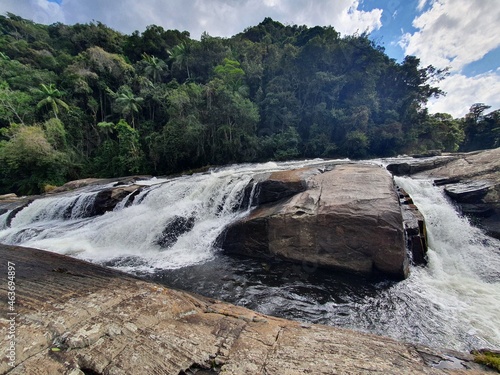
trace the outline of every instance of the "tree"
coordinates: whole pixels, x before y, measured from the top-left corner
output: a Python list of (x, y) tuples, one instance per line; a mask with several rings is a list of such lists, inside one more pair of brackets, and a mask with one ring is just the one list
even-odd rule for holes
[(32, 120), (32, 104), (31, 106), (32, 96), (24, 92), (11, 90), (6, 82), (0, 82), (0, 125), (3, 119), (7, 125), (14, 122), (25, 124), (25, 119)]
[(167, 64), (162, 60), (154, 56), (151, 56), (145, 53), (143, 55), (143, 61), (147, 64), (144, 70), (147, 76), (151, 78), (152, 82), (156, 84), (160, 81), (166, 72), (167, 72), (168, 68)]
[(238, 91), (242, 87), (244, 83), (245, 73), (241, 67), (240, 62), (226, 58), (225, 57), (223, 64), (219, 65), (214, 68), (214, 72), (218, 78), (222, 80), (234, 91)]
[(109, 90), (110, 94), (114, 97), (115, 101), (115, 110), (119, 113), (126, 117), (130, 116), (131, 120), (132, 126), (135, 130), (135, 120), (134, 113), (138, 113), (144, 100), (142, 97), (136, 96), (134, 94), (128, 86), (122, 86), (116, 94), (110, 91)]
[(190, 46), (187, 42), (182, 42), (174, 47), (170, 50), (168, 52), (170, 56), (170, 60), (173, 61), (173, 66), (177, 66), (180, 69), (185, 67), (187, 75), (188, 80), (191, 78), (189, 66), (190, 62)]
[(369, 148), (369, 139), (366, 134), (360, 131), (352, 131), (347, 133), (343, 146), (345, 154), (350, 157), (355, 158), (362, 158), (367, 156), (367, 152)]
[[(43, 192), (44, 186), (48, 184), (55, 185), (59, 185), (65, 182), (66, 173), (69, 165), (67, 157), (64, 153), (55, 150), (48, 141), (42, 128), (35, 126), (12, 125), (5, 133), (9, 139), (6, 141), (0, 141), (0, 191), (7, 192), (14, 192), (18, 194), (36, 194)], [(11, 176), (15, 176), (14, 180)]]
[(419, 143), (422, 149), (437, 149), (449, 152), (456, 152), (464, 140), (465, 136), (461, 121), (453, 118), (450, 114), (444, 113), (437, 113), (430, 116), (422, 128), (422, 131), (419, 137)]
[(500, 126), (500, 121), (499, 110), (493, 111), (487, 114), (483, 112), (492, 107), (483, 103), (475, 103), (470, 108), (468, 113), (463, 120), (465, 136), (465, 141), (462, 149), (465, 151), (470, 151), (478, 149), (483, 149), (495, 147), (498, 145), (498, 129)]
[(44, 84), (40, 85), (41, 89), (37, 92), (44, 97), (36, 104), (38, 109), (45, 107), (49, 107), (53, 112), (56, 119), (58, 118), (59, 108), (60, 107), (64, 108), (65, 110), (69, 110), (69, 105), (60, 98), (64, 95), (52, 84), (46, 85)]

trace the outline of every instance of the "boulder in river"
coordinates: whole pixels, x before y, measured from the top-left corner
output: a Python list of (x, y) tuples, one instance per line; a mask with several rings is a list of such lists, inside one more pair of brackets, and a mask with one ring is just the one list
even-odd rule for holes
[(365, 274), (376, 272), (399, 279), (405, 278), (408, 273), (408, 258), (405, 243), (400, 205), (391, 176), (382, 168), (369, 164), (345, 164), (335, 166), (327, 170), (310, 169), (280, 172), (284, 181), (300, 180), (305, 190), (297, 193), (290, 198), (258, 207), (247, 217), (229, 226), (220, 238), (220, 245), (226, 252), (257, 257), (277, 257), (297, 262), (304, 262), (322, 267)]

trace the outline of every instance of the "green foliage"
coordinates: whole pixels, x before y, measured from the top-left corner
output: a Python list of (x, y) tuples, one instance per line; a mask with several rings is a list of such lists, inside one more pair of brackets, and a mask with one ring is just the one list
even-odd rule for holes
[(494, 369), (500, 372), (500, 354), (487, 351), (484, 351), (480, 352), (473, 352), (474, 357), (474, 361), (477, 363), (485, 365)]
[(55, 86), (54, 84), (44, 85), (46, 84), (40, 84), (41, 89), (35, 91), (43, 97), (37, 104), (37, 109), (48, 107), (52, 110), (54, 115), (57, 120), (60, 109), (60, 107), (66, 110), (70, 110), (68, 104), (61, 99), (63, 95)]
[(33, 121), (32, 104), (33, 99), (32, 96), (25, 92), (16, 90), (11, 90), (6, 82), (0, 82), (0, 124), (7, 126), (13, 122), (17, 122), (22, 124)]
[(34, 194), (42, 192), (45, 185), (49, 184), (56, 185), (60, 185), (64, 183), (68, 164), (67, 156), (63, 153), (54, 149), (47, 139), (45, 134), (42, 128), (37, 126), (23, 126), (15, 125), (10, 127), (8, 132), (3, 132), (8, 134), (9, 139), (0, 142), (0, 189), (4, 191), (10, 191), (20, 194)]
[(215, 67), (214, 71), (217, 77), (220, 79), (234, 91), (238, 91), (238, 90), (243, 84), (245, 73), (241, 67), (239, 62), (231, 59), (225, 58), (222, 64)]
[(68, 147), (67, 142), (67, 137), (66, 130), (63, 124), (58, 118), (53, 118), (46, 121), (43, 125), (44, 132), (47, 140), (52, 147), (56, 150), (63, 151), (67, 150)]
[(367, 156), (369, 145), (369, 140), (367, 135), (361, 131), (352, 131), (347, 133), (343, 146), (345, 153), (348, 157), (355, 158), (362, 158)]
[(431, 115), (423, 125), (423, 128), (419, 140), (420, 145), (424, 146), (428, 149), (438, 149), (443, 151), (452, 152), (458, 151), (459, 147), (465, 139), (465, 134), (463, 130), (461, 121), (453, 119), (451, 115), (443, 113), (436, 113), (438, 114)]
[(463, 127), (465, 135), (465, 141), (461, 148), (464, 151), (469, 151), (479, 149), (486, 149), (500, 146), (500, 110), (496, 110), (485, 114), (485, 111), (491, 108), (491, 107), (482, 103), (476, 103), (470, 107), (469, 113), (468, 113), (463, 120)]
[(143, 167), (144, 161), (144, 156), (139, 143), (139, 133), (129, 125), (125, 120), (121, 119), (117, 124), (106, 122), (102, 122), (98, 124), (99, 131), (106, 137), (101, 146), (97, 151), (93, 161), (94, 167), (98, 174), (102, 176), (121, 176), (139, 173)]
[(298, 148), (300, 140), (300, 136), (294, 127), (290, 127), (280, 133), (276, 133), (270, 136), (266, 136), (261, 139), (261, 144), (262, 152), (266, 159), (281, 160), (290, 160), (298, 157), (300, 153)]
[(181, 70), (184, 68), (186, 69), (187, 79), (191, 79), (190, 72), (190, 58), (191, 52), (190, 43), (182, 42), (171, 49), (171, 50), (167, 51), (170, 56), (170, 59), (173, 63), (173, 67), (177, 67), (177, 69)]
[(430, 66), (422, 67), (417, 56), (407, 56), (401, 64), (391, 59), (365, 34), (342, 37), (333, 27), (286, 26), (269, 18), (231, 38), (212, 37), (204, 33), (199, 41), (190, 39), (189, 33), (153, 25), (126, 36), (100, 23), (44, 26), (11, 14), (0, 16), (0, 134), (1, 143), (0, 191), (38, 192), (45, 184), (57, 184), (67, 178), (145, 173), (163, 174), (217, 164), (312, 157), (341, 157), (362, 158), (436, 149), (451, 151), (500, 146), (500, 110), (487, 113), (488, 105), (474, 104), (465, 119), (455, 119), (446, 114), (429, 114), (425, 108), (428, 99), (443, 94), (436, 84), (448, 73)]

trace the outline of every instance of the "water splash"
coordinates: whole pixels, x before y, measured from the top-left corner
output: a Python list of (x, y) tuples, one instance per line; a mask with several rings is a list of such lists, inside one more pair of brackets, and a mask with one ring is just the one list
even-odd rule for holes
[[(420, 300), (418, 307), (430, 310), (433, 320), (441, 323), (433, 339), (443, 346), (454, 346), (461, 349), (473, 347), (500, 346), (500, 241), (487, 236), (479, 229), (470, 225), (467, 219), (459, 215), (454, 207), (439, 187), (434, 187), (430, 181), (398, 177), (395, 181), (408, 192), (426, 219), (429, 243), (429, 263), (427, 267), (415, 269), (412, 276), (406, 283), (414, 297)], [(407, 299), (411, 305), (413, 299)]]
[[(57, 252), (100, 263), (110, 262), (125, 271), (140, 272), (175, 268), (206, 261), (215, 255), (214, 242), (225, 226), (248, 211), (244, 197), (245, 189), (253, 177), (258, 173), (297, 168), (307, 165), (318, 165), (324, 161), (317, 159), (309, 161), (239, 165), (219, 168), (207, 173), (170, 179), (153, 179), (139, 182), (143, 187), (130, 205), (126, 199), (112, 211), (98, 217), (90, 217), (89, 210), (97, 193), (96, 191), (85, 192), (75, 195), (52, 197), (36, 200), (16, 215), (10, 228), (0, 231), (0, 241), (9, 244), (18, 244)], [(170, 235), (176, 237), (164, 242), (166, 228), (175, 227), (179, 220), (190, 223), (189, 228)]]

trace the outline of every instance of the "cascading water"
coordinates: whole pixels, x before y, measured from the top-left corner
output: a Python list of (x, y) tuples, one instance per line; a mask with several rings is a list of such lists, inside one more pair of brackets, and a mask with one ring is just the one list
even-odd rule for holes
[(7, 228), (7, 219), (11, 211), (12, 210), (8, 210), (2, 214), (0, 214), (0, 230)]
[(245, 197), (245, 186), (258, 173), (325, 164), (319, 160), (314, 161), (231, 166), (207, 173), (164, 180), (153, 179), (141, 182), (144, 188), (138, 195), (127, 197), (112, 211), (100, 216), (89, 217), (88, 210), (98, 191), (87, 191), (81, 194), (38, 199), (19, 212), (7, 228), (6, 222), (9, 211), (0, 216), (0, 242), (40, 248), (77, 257), (142, 275), (156, 281), (248, 307), (264, 313), (310, 322), (334, 325), (390, 336), (401, 340), (460, 350), (500, 346), (500, 242), (485, 235), (457, 214), (440, 189), (429, 181), (398, 177), (396, 182), (410, 193), (426, 219), (430, 245), (428, 266), (412, 268), (410, 278), (401, 282), (369, 280), (298, 265), (225, 256), (212, 245), (225, 226), (248, 212), (250, 202)]
[[(243, 214), (245, 210), (237, 210), (243, 202), (245, 188), (256, 173), (312, 165), (321, 161), (283, 163), (279, 166), (275, 163), (256, 165), (243, 165), (216, 170), (211, 173), (186, 176), (168, 180), (153, 179), (139, 182), (145, 187), (129, 206), (125, 203), (116, 206), (114, 211), (98, 217), (88, 217), (87, 210), (98, 192), (92, 191), (76, 195), (38, 199), (18, 213), (13, 220), (10, 227), (0, 231), (0, 243), (16, 244), (49, 250), (96, 262), (111, 262), (115, 267), (132, 272), (151, 272), (157, 269), (172, 269), (202, 262), (212, 258), (215, 251), (212, 245), (225, 226)], [(169, 233), (169, 228), (178, 233)]]
[(500, 241), (487, 236), (480, 230), (470, 225), (467, 219), (460, 216), (441, 190), (428, 181), (408, 178), (396, 178), (396, 182), (408, 192), (425, 217), (428, 231), (429, 247), (429, 263), (427, 267), (414, 269), (411, 279), (405, 281), (411, 289), (412, 297), (427, 302), (423, 307), (430, 310), (433, 319), (439, 323), (434, 338), (442, 346), (456, 346), (460, 348), (495, 347), (500, 346)]

